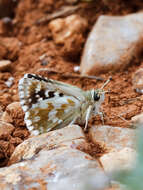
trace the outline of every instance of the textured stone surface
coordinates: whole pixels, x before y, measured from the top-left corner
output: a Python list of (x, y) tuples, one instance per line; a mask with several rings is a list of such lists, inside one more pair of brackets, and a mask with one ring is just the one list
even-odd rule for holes
[(82, 57), (81, 64), (81, 74), (96, 74), (105, 72), (110, 71), (115, 71), (123, 69), (128, 65), (133, 56), (136, 56), (138, 52), (142, 49), (143, 27), (143, 13), (139, 13), (135, 14), (131, 14), (126, 16), (100, 16), (97, 21), (92, 30), (87, 40)]
[[(110, 172), (119, 170), (124, 169), (132, 169), (134, 165), (135, 167), (136, 154), (135, 150), (130, 148), (123, 148), (122, 150), (118, 151), (116, 151), (105, 154), (101, 157), (100, 156), (100, 161), (105, 171), (106, 172)], [(111, 163), (112, 160), (112, 165)]]
[[(42, 189), (55, 190), (59, 182), (63, 180), (66, 184), (66, 181), (72, 181), (73, 186), (71, 186), (67, 189), (74, 190), (74, 185), (78, 187), (81, 182), (81, 176), (88, 176), (94, 174), (95, 175), (100, 170), (97, 162), (90, 157), (89, 155), (78, 150), (64, 147), (56, 149), (50, 150), (46, 148), (42, 150), (30, 159), (26, 161), (21, 162), (8, 167), (2, 168), (0, 170), (0, 189), (14, 189), (12, 190), (20, 189), (29, 190), (30, 188), (37, 189)], [(53, 187), (49, 188), (49, 185)]]
[(98, 162), (89, 155), (79, 150), (82, 147), (86, 146), (86, 143), (84, 135), (80, 127), (76, 125), (72, 125), (61, 129), (49, 132), (49, 133), (30, 138), (18, 146), (13, 154), (11, 158), (11, 163), (15, 161), (21, 161), (18, 163), (16, 163), (8, 167), (2, 168), (0, 170), (0, 188), (5, 190), (10, 189), (14, 190), (19, 189), (29, 190), (30, 188), (35, 189), (39, 189), (58, 190), (65, 189), (74, 190), (83, 187), (88, 184), (93, 185), (99, 189), (109, 185), (109, 180), (100, 167)]
[(109, 151), (116, 150), (121, 150), (126, 147), (134, 148), (135, 146), (135, 135), (136, 131), (134, 129), (124, 128), (108, 126), (93, 126), (90, 130), (90, 134), (91, 138), (94, 143), (98, 143), (101, 146), (109, 150)]
[(80, 174), (80, 180), (76, 182), (73, 183), (73, 179), (70, 179), (66, 178), (56, 182), (57, 183), (49, 183), (49, 189), (55, 190), (53, 189), (56, 188), (56, 190), (67, 190), (65, 189), (72, 190), (117, 190), (115, 187), (114, 189), (108, 188), (110, 189), (106, 188), (109, 186), (109, 178), (101, 171), (97, 169), (93, 169), (88, 171), (88, 170), (84, 173)]
[(84, 135), (81, 128), (80, 127), (76, 125), (72, 125), (59, 130), (52, 131), (48, 133), (43, 134), (35, 137), (35, 136), (24, 141), (23, 143), (16, 147), (16, 148), (10, 159), (10, 164), (17, 162), (18, 162), (21, 160), (29, 159), (33, 157), (37, 151), (38, 151), (44, 148), (42, 147), (47, 147), (50, 151), (50, 149), (54, 149), (58, 147), (66, 147), (77, 148), (82, 149), (82, 147), (86, 146), (86, 143)]

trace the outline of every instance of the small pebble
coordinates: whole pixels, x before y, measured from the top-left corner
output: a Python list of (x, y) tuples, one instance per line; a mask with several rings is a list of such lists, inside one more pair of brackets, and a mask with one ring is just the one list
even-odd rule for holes
[(13, 85), (14, 79), (13, 77), (10, 77), (5, 83), (9, 88)]
[(0, 137), (4, 136), (2, 135), (7, 135), (11, 134), (14, 130), (15, 127), (11, 124), (3, 121), (0, 121)]
[(40, 62), (41, 61), (46, 58), (46, 54), (42, 54), (39, 58)]
[(3, 115), (2, 117), (3, 121), (12, 122), (16, 128), (17, 127), (23, 126), (25, 125), (24, 122), (24, 115), (23, 111), (19, 102), (14, 102), (10, 104), (6, 107), (6, 110)]
[(133, 125), (142, 125), (143, 123), (143, 113), (139, 113), (141, 114), (136, 115), (133, 117), (131, 119)]
[(80, 68), (80, 66), (75, 66), (74, 68), (74, 72), (79, 72)]
[(9, 17), (4, 17), (2, 20), (3, 23), (6, 24), (11, 24), (12, 23), (12, 19)]
[(70, 40), (71, 42), (71, 39), (76, 40), (76, 36), (80, 37), (86, 30), (88, 25), (87, 21), (82, 17), (78, 15), (71, 15), (65, 18), (60, 18), (53, 20), (49, 23), (49, 28), (51, 32), (55, 43), (58, 44), (66, 44), (68, 39), (68, 41)]
[(41, 65), (44, 66), (48, 65), (48, 61), (44, 59), (44, 60), (41, 61)]
[(141, 68), (137, 70), (134, 74), (132, 79), (133, 87), (136, 91), (137, 92), (143, 94), (143, 68)]
[(0, 63), (0, 71), (8, 71), (10, 69), (12, 62), (9, 60), (1, 60)]

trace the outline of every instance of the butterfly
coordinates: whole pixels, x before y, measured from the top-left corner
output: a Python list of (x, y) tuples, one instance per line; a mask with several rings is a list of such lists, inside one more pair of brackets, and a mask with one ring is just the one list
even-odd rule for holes
[(109, 82), (109, 78), (100, 89), (94, 89), (85, 91), (75, 86), (54, 80), (42, 77), (38, 75), (34, 74), (25, 74), (23, 78), (19, 80), (19, 84), (18, 87), (19, 91), (20, 103), (25, 114), (25, 118), (24, 118), (26, 125), (28, 129), (33, 135), (37, 135), (43, 133), (56, 129), (65, 127), (69, 124), (73, 124), (77, 121), (80, 125), (85, 123), (85, 131), (87, 127), (88, 121), (92, 115), (100, 114), (101, 118), (103, 119), (102, 111), (100, 113), (100, 108), (101, 104), (104, 100), (104, 96), (105, 92), (102, 88)]

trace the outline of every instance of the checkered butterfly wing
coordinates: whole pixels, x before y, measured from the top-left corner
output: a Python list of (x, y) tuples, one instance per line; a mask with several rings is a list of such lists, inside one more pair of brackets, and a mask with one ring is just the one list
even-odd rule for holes
[(80, 102), (85, 99), (84, 98), (84, 94), (82, 90), (81, 89), (71, 85), (53, 80), (41, 77), (37, 75), (31, 74), (26, 74), (19, 82), (19, 92), (20, 102), (23, 109), (25, 113), (25, 122), (27, 126), (27, 127), (31, 132), (32, 133), (36, 135), (40, 133), (42, 133), (52, 130), (50, 129), (55, 129), (63, 127), (76, 120), (79, 115), (80, 111)]

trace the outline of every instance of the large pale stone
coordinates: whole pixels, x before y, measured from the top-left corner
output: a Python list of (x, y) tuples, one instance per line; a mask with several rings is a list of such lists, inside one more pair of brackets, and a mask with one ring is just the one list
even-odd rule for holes
[(69, 147), (74, 148), (85, 149), (86, 144), (85, 137), (80, 127), (76, 125), (72, 125), (61, 129), (52, 131), (38, 136), (35, 136), (24, 141), (23, 143), (16, 147), (16, 148), (10, 159), (10, 164), (18, 162), (21, 160), (24, 160), (32, 158), (36, 153), (45, 147), (47, 147), (50, 151), (50, 149), (54, 149), (60, 147)]
[(117, 150), (121, 150), (126, 147), (133, 148), (135, 148), (135, 137), (136, 131), (133, 129), (117, 127), (107, 126), (93, 126), (90, 130), (90, 134), (91, 138), (94, 143), (98, 143), (99, 145), (103, 147), (109, 151)]
[[(64, 183), (70, 181), (68, 190), (74, 190), (78, 188), (82, 182), (81, 179), (84, 179), (93, 175), (97, 175), (97, 172), (101, 171), (97, 162), (97, 161), (92, 159), (92, 157), (87, 154), (75, 149), (64, 147), (51, 150), (45, 148), (36, 154), (31, 159), (14, 164), (11, 166), (0, 169), (0, 189), (6, 190), (9, 189), (14, 189), (12, 190), (21, 189), (27, 190), (32, 189), (44, 189), (53, 190), (57, 189), (57, 184), (60, 184), (61, 180), (63, 183), (63, 190), (64, 188)], [(101, 184), (103, 183), (101, 180)]]
[(125, 16), (100, 16), (97, 21), (92, 30), (87, 40), (82, 57), (81, 64), (81, 74), (92, 74), (92, 75), (109, 71), (115, 71), (123, 69), (128, 65), (133, 56), (137, 56), (135, 55), (142, 49), (143, 43), (143, 14), (142, 12), (140, 13), (132, 14)]
[(23, 189), (27, 190), (32, 189), (39, 189), (58, 190), (69, 189), (67, 190), (83, 189), (87, 186), (91, 185), (93, 187), (100, 190), (104, 188), (109, 186), (109, 180), (100, 167), (99, 163), (89, 155), (83, 152), (81, 147), (85, 148), (86, 144), (85, 137), (80, 127), (75, 125), (70, 126), (65, 128), (49, 132), (49, 133), (30, 138), (17, 147), (15, 151), (12, 156), (16, 161), (20, 161), (20, 162), (4, 168), (0, 168), (0, 189), (6, 190), (11, 189), (15, 190), (18, 189)]
[[(73, 185), (73, 179), (65, 178), (56, 182), (57, 183), (49, 183), (49, 189), (51, 189), (55, 190), (54, 188), (56, 188), (56, 190), (88, 190), (116, 190), (118, 189), (114, 189), (109, 188), (111, 189), (104, 188), (109, 186), (109, 180), (102, 171), (101, 171), (97, 169), (93, 169), (88, 172), (88, 171), (80, 175), (80, 181), (77, 180)], [(118, 190), (120, 190), (119, 188)]]

